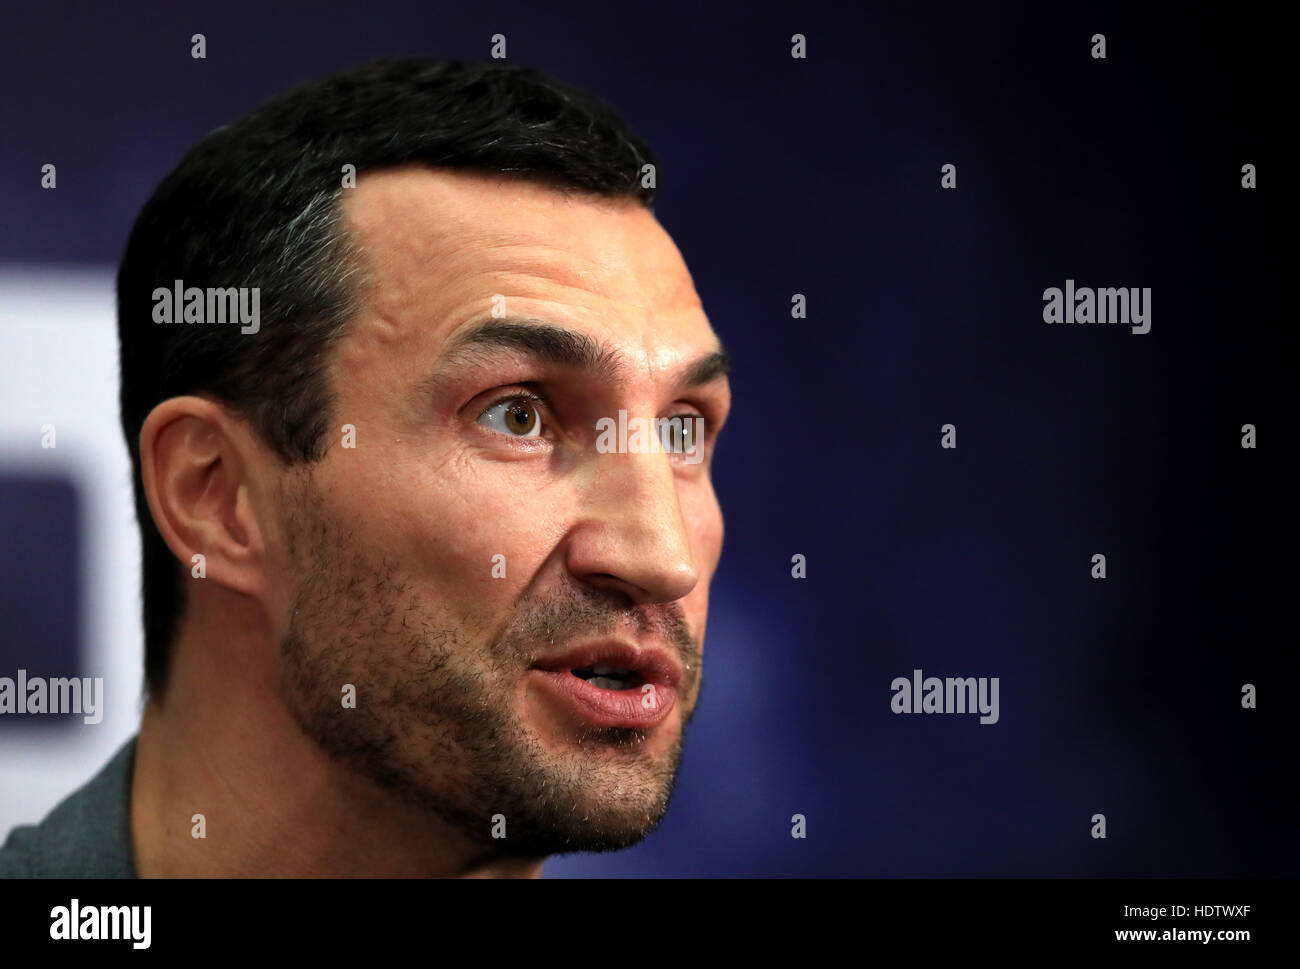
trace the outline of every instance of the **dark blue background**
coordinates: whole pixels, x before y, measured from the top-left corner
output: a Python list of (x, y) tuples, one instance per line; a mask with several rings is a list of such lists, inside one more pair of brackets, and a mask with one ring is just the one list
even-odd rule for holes
[[(20, 5), (7, 10), (0, 48), (0, 260), (115, 265), (138, 207), (194, 141), (288, 85), (380, 55), (487, 56), (491, 34), (505, 33), (510, 57), (596, 91), (617, 107), (660, 154), (658, 216), (680, 245), (714, 325), (735, 359), (735, 409), (715, 469), (729, 529), (706, 641), (706, 685), (672, 810), (658, 833), (629, 853), (556, 859), (547, 873), (1038, 876), (1265, 875), (1295, 871), (1294, 802), (1282, 793), (1295, 768), (1288, 660), (1296, 635), (1284, 618), (1282, 480), (1275, 455), (1295, 446), (1279, 404), (1285, 373), (1279, 186), (1290, 176), (1277, 142), (1295, 112), (1279, 107), (1278, 27), (1257, 10), (1201, 15), (1185, 6), (1141, 20), (1119, 8), (820, 4), (667, 4), (347, 3)], [(1001, 720), (891, 715), (889, 681), (919, 667), (928, 674), (1001, 677)], [(1043, 324), (1041, 292), (1070, 278), (1082, 285), (1152, 287), (1153, 330)], [(39, 167), (58, 163), (59, 191), (40, 190)], [(1260, 427), (1260, 451), (1238, 446), (1244, 422)], [(1260, 709), (1239, 708), (1243, 682), (1259, 686)], [(1109, 579), (1088, 577), (1093, 553), (1107, 554)], [(808, 296), (808, 320), (790, 319), (791, 294)], [(939, 189), (942, 164), (958, 166), (957, 191)], [(1259, 166), (1259, 189), (1239, 187), (1244, 162)], [(958, 449), (939, 448), (939, 427), (957, 424)], [(793, 32), (808, 36), (808, 59), (788, 56)], [(191, 60), (189, 36), (206, 34), (208, 59)], [(1092, 33), (1107, 34), (1107, 60), (1089, 57)], [(1107, 840), (1088, 836), (1095, 812), (1108, 816)], [(41, 643), (9, 642), (11, 667)], [(793, 813), (807, 815), (808, 839), (789, 837)], [(808, 556), (808, 578), (790, 578), (792, 554)]]

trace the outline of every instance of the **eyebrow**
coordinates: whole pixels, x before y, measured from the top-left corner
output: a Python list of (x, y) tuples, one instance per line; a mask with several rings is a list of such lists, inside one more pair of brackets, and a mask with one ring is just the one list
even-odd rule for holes
[[(491, 320), (456, 337), (443, 355), (439, 367), (439, 373), (458, 363), (484, 356), (498, 350), (510, 350), (524, 353), (540, 363), (583, 370), (612, 381), (624, 379), (627, 373), (626, 361), (617, 350), (602, 345), (586, 334), (540, 320), (520, 318), (504, 318)], [(686, 366), (677, 381), (681, 386), (692, 389), (731, 373), (731, 360), (725, 350), (720, 348), (703, 355)]]

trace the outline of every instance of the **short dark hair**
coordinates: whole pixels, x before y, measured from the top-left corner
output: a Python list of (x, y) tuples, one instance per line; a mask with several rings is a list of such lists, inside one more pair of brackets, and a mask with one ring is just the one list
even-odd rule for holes
[[(345, 164), (357, 173), (409, 163), (511, 175), (611, 198), (633, 197), (653, 211), (654, 189), (646, 186), (642, 166), (655, 163), (652, 151), (603, 100), (530, 69), (500, 61), (388, 59), (350, 69), (281, 93), (243, 117), (210, 133), (164, 178), (135, 220), (117, 276), (121, 422), (132, 462), (134, 498), (142, 542), (142, 584), (146, 691), (160, 694), (166, 683), (173, 637), (185, 602), (180, 568), (153, 521), (143, 489), (139, 434), (149, 411), (167, 398), (204, 391), (233, 407), (280, 458), (290, 464), (311, 464), (321, 459), (333, 404), (324, 374), (329, 354), (363, 298), (364, 263), (340, 209)], [(158, 325), (153, 318), (155, 288), (171, 289), (176, 279), (200, 287), (259, 287), (259, 329), (246, 333), (238, 326)]]

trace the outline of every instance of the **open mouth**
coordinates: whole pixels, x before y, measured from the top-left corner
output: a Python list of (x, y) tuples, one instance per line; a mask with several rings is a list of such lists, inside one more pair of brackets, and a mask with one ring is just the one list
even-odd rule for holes
[(622, 669), (605, 664), (600, 664), (570, 670), (573, 675), (600, 689), (611, 690), (636, 689), (640, 684), (638, 675), (633, 670)]
[(532, 667), (531, 676), (551, 701), (583, 721), (609, 727), (652, 727), (664, 721), (676, 706), (678, 684), (682, 674), (681, 666), (672, 654), (660, 648), (639, 648), (631, 643), (604, 642), (578, 647), (544, 659)]

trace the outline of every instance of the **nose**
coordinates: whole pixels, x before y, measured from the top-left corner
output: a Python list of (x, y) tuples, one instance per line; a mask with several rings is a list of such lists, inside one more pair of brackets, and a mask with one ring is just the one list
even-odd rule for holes
[(566, 558), (569, 571), (579, 581), (603, 590), (620, 592), (637, 604), (673, 602), (691, 593), (700, 577), (692, 551), (690, 536), (679, 499), (677, 479), (668, 453), (594, 453), (585, 471), (586, 480), (578, 522), (570, 534)]

